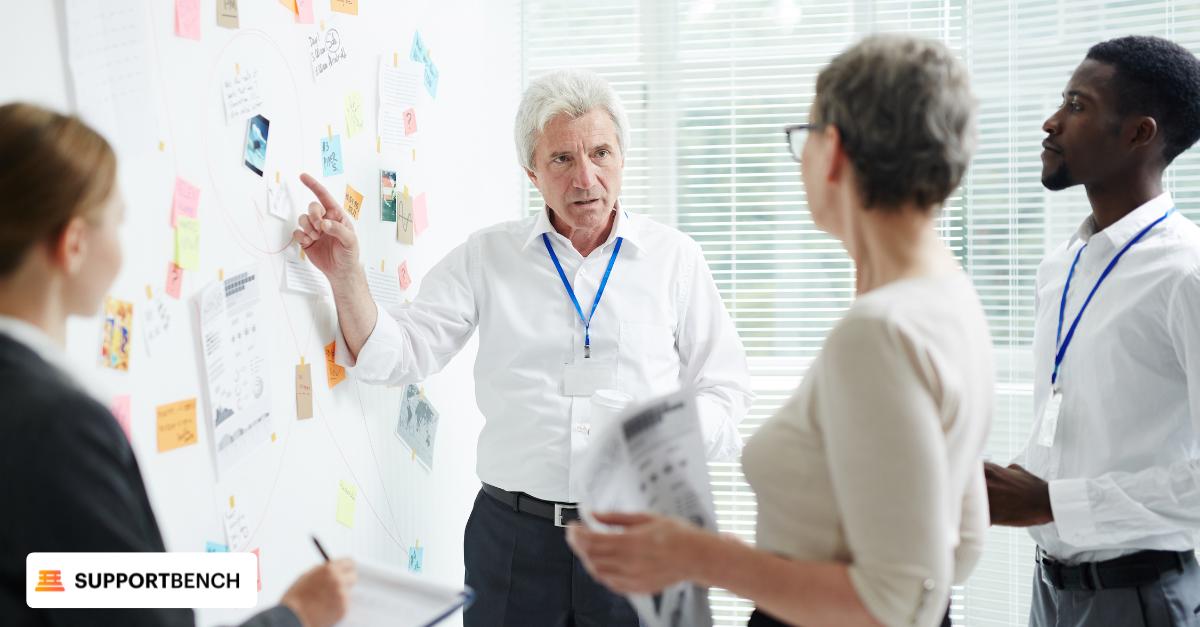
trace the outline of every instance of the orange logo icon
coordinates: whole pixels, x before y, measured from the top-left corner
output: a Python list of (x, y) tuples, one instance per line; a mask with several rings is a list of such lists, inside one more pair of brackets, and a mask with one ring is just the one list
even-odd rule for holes
[(61, 579), (61, 570), (39, 570), (39, 579), (35, 589), (36, 592), (60, 592), (65, 591)]

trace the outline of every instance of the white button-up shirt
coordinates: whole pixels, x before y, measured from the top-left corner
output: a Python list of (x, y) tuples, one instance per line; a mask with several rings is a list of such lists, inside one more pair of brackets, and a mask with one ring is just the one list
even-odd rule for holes
[(745, 353), (698, 245), (686, 234), (619, 209), (608, 241), (585, 258), (551, 225), (547, 210), (527, 219), (504, 223), (476, 232), (429, 271), (413, 304), (379, 311), (378, 323), (354, 361), (339, 332), (335, 360), (350, 367), (360, 380), (395, 385), (418, 382), (440, 371), (478, 329), (479, 347), (474, 370), (476, 401), (486, 420), (478, 441), (477, 472), (482, 481), (507, 490), (524, 492), (546, 500), (575, 502), (570, 479), (572, 455), (579, 453), (578, 426), (589, 424), (590, 398), (565, 395), (564, 366), (584, 363), (584, 327), (544, 246), (542, 235), (547, 234), (584, 312), (588, 314), (619, 236), (624, 241), (590, 328), (592, 364), (616, 361), (615, 387), (640, 401), (689, 385), (695, 389), (702, 428), (710, 460), (736, 460), (742, 445), (736, 429), (752, 398)]
[(1064, 337), (1085, 299), (1114, 255), (1132, 238), (1175, 205), (1165, 192), (1097, 234), (1090, 215), (1072, 239), (1046, 257), (1037, 274), (1037, 314), (1034, 338), (1035, 375), (1034, 395), (1035, 423), (1024, 454), (1024, 465), (1048, 482), (1055, 523), (1031, 528), (1033, 539), (1054, 558), (1071, 563), (1106, 560), (1143, 549), (1192, 550), (1194, 532), (1200, 529), (1200, 229), (1176, 211), (1131, 247), (1097, 291), (1080, 322), (1057, 375), (1064, 396), (1052, 447), (1038, 444), (1043, 410), (1049, 400), (1061, 296), (1074, 256), (1086, 243), (1070, 286), (1063, 324)]

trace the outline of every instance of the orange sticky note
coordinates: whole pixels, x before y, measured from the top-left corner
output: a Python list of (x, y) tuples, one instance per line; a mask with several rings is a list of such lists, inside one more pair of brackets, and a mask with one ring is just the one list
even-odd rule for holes
[(359, 217), (364, 196), (350, 185), (346, 185), (344, 200), (344, 208), (357, 220)]
[(311, 373), (311, 364), (307, 363), (301, 363), (296, 366), (296, 397), (297, 419), (307, 419), (313, 417), (313, 395)]
[(176, 0), (175, 7), (175, 34), (180, 37), (191, 39), (199, 41), (201, 37), (200, 12), (199, 0)]
[(157, 448), (160, 453), (197, 443), (197, 437), (196, 398), (163, 405), (156, 407), (157, 419)]
[(327, 371), (327, 379), (330, 390), (345, 379), (345, 369), (335, 363), (335, 350), (336, 342), (332, 342), (325, 346), (325, 352)]
[(398, 273), (399, 283), (402, 290), (407, 290), (412, 285), (412, 279), (407, 265), (407, 261), (401, 263), (398, 269)]
[(128, 439), (131, 439), (131, 399), (129, 394), (124, 394), (114, 397), (110, 408), (112, 413)]
[(352, 15), (358, 15), (358, 0), (331, 0), (331, 11)]
[(295, 0), (279, 0), (280, 4), (291, 11), (294, 14), (298, 14), (297, 1)]
[(183, 276), (183, 269), (174, 263), (169, 261), (167, 271), (166, 292), (171, 298), (179, 299), (181, 294), (181, 287)]

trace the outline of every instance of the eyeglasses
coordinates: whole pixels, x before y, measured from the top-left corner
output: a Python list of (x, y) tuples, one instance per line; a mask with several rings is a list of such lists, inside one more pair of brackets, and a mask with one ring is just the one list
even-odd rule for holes
[(825, 125), (819, 124), (815, 124), (808, 123), (784, 126), (784, 130), (791, 155), (794, 160), (799, 163), (802, 156), (806, 133), (810, 131), (818, 130)]

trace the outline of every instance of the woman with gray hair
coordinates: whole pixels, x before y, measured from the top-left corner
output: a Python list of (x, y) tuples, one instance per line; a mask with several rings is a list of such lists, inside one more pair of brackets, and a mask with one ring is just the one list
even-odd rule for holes
[(988, 431), (992, 400), (992, 353), (987, 323), (972, 284), (933, 227), (941, 205), (961, 181), (974, 148), (974, 103), (963, 66), (940, 43), (903, 36), (872, 36), (835, 58), (819, 75), (809, 123), (786, 128), (791, 154), (799, 163), (814, 224), (840, 241), (856, 265), (857, 299), (833, 330), (796, 393), (746, 446), (742, 464), (758, 499), (757, 548), (671, 519), (639, 514), (597, 515), (602, 523), (625, 527), (621, 533), (599, 533), (574, 525), (568, 540), (597, 579), (621, 593), (650, 593), (682, 579), (727, 589), (757, 603), (749, 625), (949, 625), (947, 602), (951, 585), (964, 580), (979, 557), (988, 515), (980, 457)]

